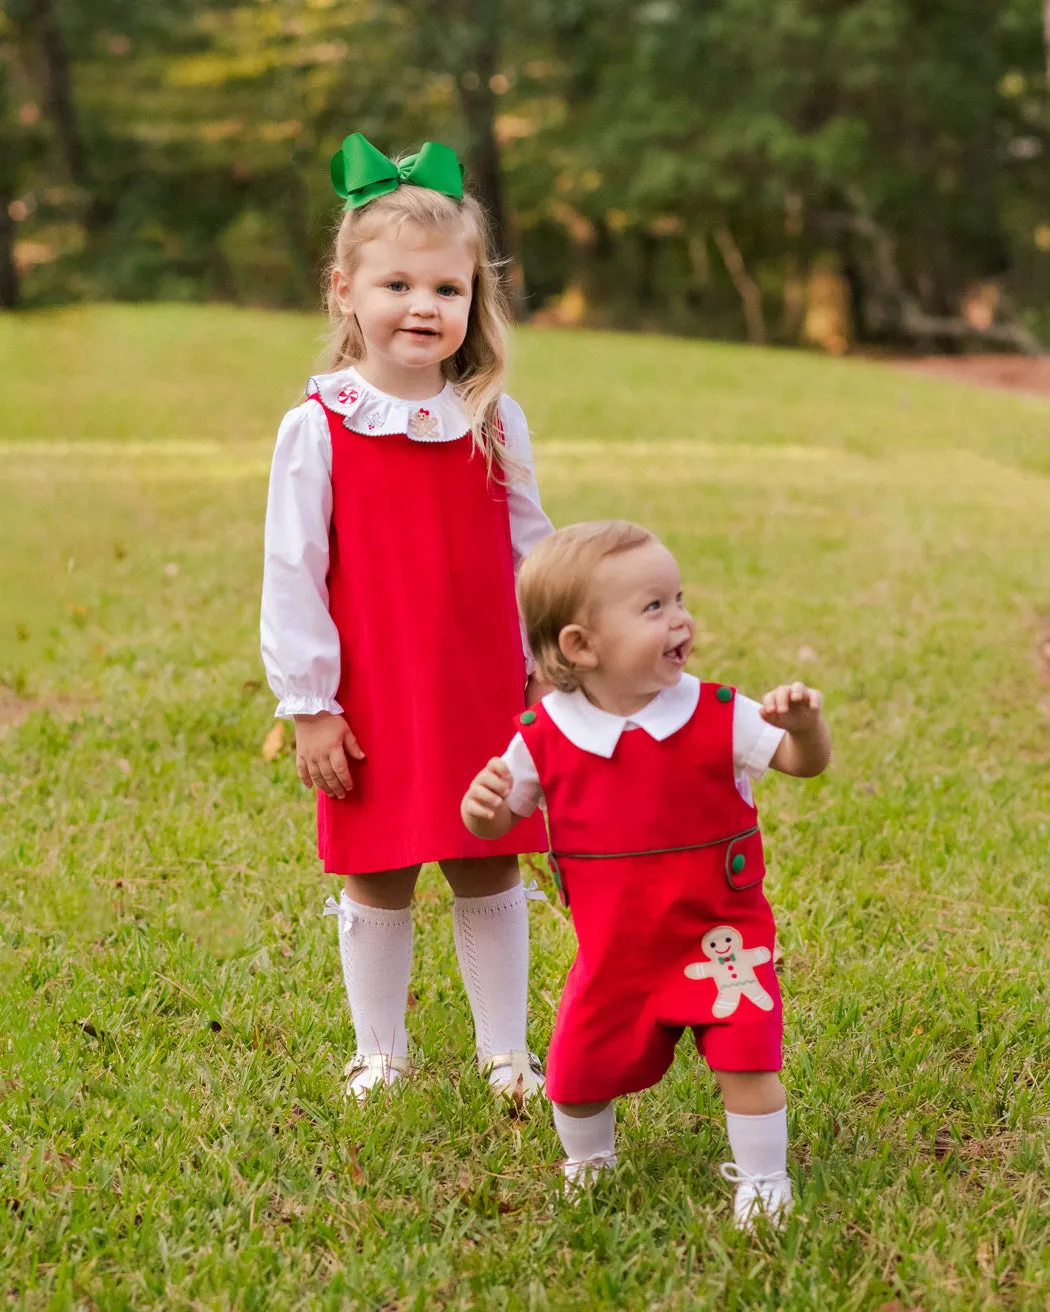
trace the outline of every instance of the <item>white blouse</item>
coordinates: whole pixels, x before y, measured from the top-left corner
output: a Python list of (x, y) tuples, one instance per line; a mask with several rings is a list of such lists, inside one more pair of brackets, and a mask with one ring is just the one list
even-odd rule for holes
[[(674, 687), (660, 691), (653, 700), (631, 717), (620, 717), (593, 705), (580, 690), (572, 693), (552, 692), (543, 698), (544, 707), (559, 730), (579, 749), (610, 759), (623, 731), (642, 730), (659, 743), (681, 729), (695, 712), (700, 697), (700, 680), (685, 672)], [(751, 780), (759, 781), (765, 773), (785, 733), (762, 719), (760, 704), (738, 693), (733, 700), (733, 756), (736, 787), (746, 802), (752, 802)], [(513, 813), (525, 818), (545, 802), (536, 767), (521, 734), (516, 734), (502, 758), (514, 778), (508, 804)]]
[[(286, 414), (279, 429), (271, 471), (266, 514), (261, 619), (261, 650), (269, 684), (278, 699), (277, 717), (342, 711), (336, 697), (340, 679), (340, 639), (328, 608), (329, 535), (332, 510), (332, 449), (327, 417), (319, 404), (308, 400)], [(452, 383), (428, 400), (409, 402), (377, 391), (352, 368), (310, 379), (307, 392), (318, 392), (328, 409), (342, 415), (348, 429), (372, 435), (407, 434), (413, 440), (430, 443), (456, 440), (470, 431), (466, 417)], [(527, 477), (508, 484), (508, 507), (515, 572), (532, 547), (553, 529), (540, 504), (527, 425), (521, 406), (504, 395), (499, 411), (509, 454), (527, 470)], [(532, 660), (523, 636), (527, 667), (531, 670)]]

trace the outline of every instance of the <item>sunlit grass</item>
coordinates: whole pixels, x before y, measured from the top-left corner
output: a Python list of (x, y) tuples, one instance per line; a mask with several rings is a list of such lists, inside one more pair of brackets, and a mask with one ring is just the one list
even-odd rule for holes
[[(268, 765), (260, 754), (274, 703), (261, 681), (256, 632), (265, 477), (275, 424), (316, 362), (319, 320), (208, 309), (104, 307), (0, 321), (0, 469), (4, 498), (0, 624), (0, 984), (0, 1254), (10, 1301), (19, 1307), (775, 1308), (1045, 1308), (1050, 1291), (1049, 729), (1034, 639), (1050, 602), (1050, 405), (903, 375), (885, 367), (650, 338), (522, 332), (512, 390), (530, 414), (544, 496), (555, 522), (618, 513), (649, 522), (678, 553), (700, 628), (694, 670), (756, 693), (795, 673), (825, 689), (837, 749), (832, 772), (812, 784), (770, 779), (760, 791), (782, 945), (797, 1213), (782, 1238), (741, 1239), (725, 1226), (727, 1192), (713, 1168), (726, 1152), (710, 1080), (684, 1050), (667, 1082), (620, 1107), (624, 1166), (619, 1179), (575, 1211), (555, 1195), (557, 1142), (546, 1114), (517, 1125), (496, 1112), (470, 1065), (471, 1031), (453, 954), (449, 899), (436, 877), (421, 887), (410, 1027), (424, 1070), (389, 1113), (344, 1109), (335, 1080), (351, 1043), (332, 930), (319, 911), (330, 886), (312, 855), (311, 809), (286, 756)], [(532, 1039), (545, 1048), (572, 936), (559, 911), (533, 907)]]

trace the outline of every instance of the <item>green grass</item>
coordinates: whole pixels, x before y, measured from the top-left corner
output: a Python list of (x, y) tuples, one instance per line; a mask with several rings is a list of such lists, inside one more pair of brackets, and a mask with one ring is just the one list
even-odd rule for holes
[[(799, 1205), (783, 1236), (740, 1237), (728, 1227), (721, 1112), (708, 1075), (684, 1048), (664, 1085), (619, 1106), (624, 1166), (615, 1180), (575, 1210), (556, 1195), (558, 1144), (547, 1114), (514, 1124), (493, 1108), (472, 1068), (468, 1011), (455, 967), (448, 894), (435, 876), (421, 882), (410, 1029), (423, 1057), (422, 1076), (385, 1110), (344, 1108), (336, 1080), (351, 1043), (332, 924), (319, 916), (330, 882), (313, 858), (311, 808), (286, 754), (270, 765), (260, 755), (274, 705), (261, 680), (256, 633), (265, 478), (275, 425), (312, 365), (322, 324), (313, 318), (190, 308), (99, 308), (0, 320), (1, 677), (0, 818), (0, 1283), (11, 1307), (44, 1308), (924, 1309), (1050, 1308), (1050, 880), (1049, 727), (1033, 648), (1050, 600), (1050, 405), (901, 375), (885, 367), (650, 338), (521, 332), (513, 386), (534, 427), (541, 488), (555, 522), (620, 513), (651, 523), (678, 553), (701, 631), (693, 668), (755, 694), (796, 673), (825, 689), (837, 760), (824, 780), (764, 782), (760, 793), (782, 943), (792, 1150)], [(532, 1040), (544, 1050), (572, 939), (558, 910), (533, 906)]]

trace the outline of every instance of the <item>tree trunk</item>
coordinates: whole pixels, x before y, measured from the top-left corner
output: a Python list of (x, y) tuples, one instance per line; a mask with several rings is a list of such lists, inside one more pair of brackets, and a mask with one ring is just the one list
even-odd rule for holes
[(754, 344), (764, 344), (767, 339), (766, 327), (762, 307), (760, 289), (748, 273), (740, 250), (728, 227), (716, 227), (712, 234), (723, 260), (741, 300), (749, 341)]
[(84, 222), (89, 231), (98, 231), (108, 220), (108, 209), (94, 193), (88, 156), (84, 143), (73, 95), (70, 65), (65, 39), (52, 0), (30, 0), (27, 15), (27, 36), (36, 44), (43, 62), (45, 73), (44, 101), (54, 129), (69, 178), (89, 198)]
[(20, 301), (18, 272), (14, 260), (13, 250), (14, 242), (14, 223), (8, 212), (9, 197), (0, 195), (0, 309), (16, 309)]
[(1050, 85), (1050, 0), (1044, 0), (1044, 44), (1046, 67), (1046, 73), (1048, 85)]
[[(471, 188), (488, 212), (496, 255), (509, 266), (514, 254), (504, 196), (499, 145), (495, 133), (495, 95), (492, 84), (497, 69), (500, 51), (502, 0), (462, 0), (459, 10), (465, 42), (454, 72), (459, 102), (467, 130), (467, 169)], [(504, 283), (515, 311), (520, 310), (520, 281), (508, 273)]]

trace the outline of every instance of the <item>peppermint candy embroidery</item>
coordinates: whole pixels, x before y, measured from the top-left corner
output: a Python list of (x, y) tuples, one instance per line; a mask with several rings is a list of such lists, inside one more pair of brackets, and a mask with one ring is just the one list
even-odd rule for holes
[(437, 434), (439, 425), (437, 420), (426, 408), (419, 408), (411, 417), (409, 421), (409, 429), (410, 435), (416, 438), (425, 440), (434, 438)]
[(338, 394), (338, 401), (343, 404), (355, 404), (359, 398), (359, 392), (355, 387), (347, 386), (342, 389)]

